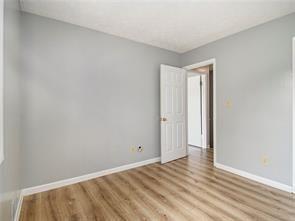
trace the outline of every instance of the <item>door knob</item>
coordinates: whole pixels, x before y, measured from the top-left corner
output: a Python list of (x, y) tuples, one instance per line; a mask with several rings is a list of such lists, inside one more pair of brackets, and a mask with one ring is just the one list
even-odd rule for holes
[(167, 118), (163, 117), (161, 117), (160, 121), (164, 122), (167, 121)]

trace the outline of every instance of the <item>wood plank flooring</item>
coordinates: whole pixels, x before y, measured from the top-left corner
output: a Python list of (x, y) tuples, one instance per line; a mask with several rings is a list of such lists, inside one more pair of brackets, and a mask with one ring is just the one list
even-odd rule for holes
[(57, 189), (25, 197), (23, 203), (20, 221), (47, 221), (60, 220), (65, 221), (84, 220), (128, 220), (132, 221), (141, 220), (173, 220), (180, 221), (184, 220), (207, 221), (248, 221), (252, 220), (267, 221), (274, 221), (278, 220), (295, 221), (295, 199), (294, 195), (265, 186), (215, 168), (212, 161), (212, 150), (205, 151), (200, 149), (195, 149), (188, 158), (181, 159), (162, 165), (157, 163), (87, 181)]

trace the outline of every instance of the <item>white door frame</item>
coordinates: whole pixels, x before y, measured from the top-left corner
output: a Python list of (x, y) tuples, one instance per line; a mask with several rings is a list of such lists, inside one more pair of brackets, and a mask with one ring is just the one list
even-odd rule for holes
[[(213, 153), (214, 157), (213, 161), (214, 167), (216, 164), (217, 152), (216, 131), (216, 118), (217, 120), (216, 111), (216, 60), (217, 59), (213, 58), (211, 59), (210, 59), (197, 63), (183, 67), (183, 69), (187, 70), (187, 71), (201, 67), (211, 65), (213, 65), (213, 128), (213, 135), (214, 149)], [(188, 136), (188, 124), (187, 111), (186, 113), (186, 124), (187, 136)], [(186, 94), (186, 106), (187, 104), (187, 92)], [(188, 141), (188, 137), (187, 137), (187, 141)], [(188, 145), (187, 143), (187, 147), (188, 149)], [(187, 85), (187, 80), (186, 83)]]
[[(201, 98), (202, 103), (201, 105), (202, 109), (201, 112), (202, 114), (201, 119), (202, 123), (201, 140), (201, 146), (202, 148), (206, 148), (208, 147), (207, 140), (207, 102), (206, 104), (207, 98), (207, 82), (208, 78), (207, 78), (206, 74), (195, 72), (187, 72), (187, 80), (189, 77), (196, 76), (200, 76), (200, 79), (202, 83), (201, 91), (202, 89)], [(186, 110), (188, 116), (188, 107)], [(188, 127), (188, 122), (186, 122), (187, 124)], [(186, 88), (188, 89), (188, 85)], [(187, 104), (188, 106), (188, 102), (187, 100)]]
[(3, 68), (4, 56), (3, 34), (4, 24), (4, 1), (2, 0), (0, 2), (0, 166), (4, 160), (4, 117), (3, 113), (4, 105), (4, 80), (4, 66)]
[(292, 161), (293, 166), (292, 170), (293, 174), (293, 185), (292, 192), (295, 193), (295, 37), (293, 37), (292, 42), (292, 62), (293, 70), (292, 77), (293, 81), (292, 94), (293, 98), (292, 115), (292, 143), (293, 151), (292, 149), (293, 154)]

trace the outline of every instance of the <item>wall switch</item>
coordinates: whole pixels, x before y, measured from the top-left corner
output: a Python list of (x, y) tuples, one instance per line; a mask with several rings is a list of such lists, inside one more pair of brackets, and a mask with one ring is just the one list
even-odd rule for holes
[(230, 109), (231, 107), (232, 109), (232, 101), (231, 100), (227, 100), (225, 103), (226, 108)]
[(261, 164), (264, 166), (268, 166), (269, 164), (269, 157), (265, 155), (264, 154), (261, 158)]

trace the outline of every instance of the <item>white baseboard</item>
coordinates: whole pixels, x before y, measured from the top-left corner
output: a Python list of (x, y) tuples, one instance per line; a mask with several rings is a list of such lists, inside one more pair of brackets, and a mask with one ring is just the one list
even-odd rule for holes
[[(123, 171), (142, 166), (158, 162), (160, 161), (160, 157), (156, 157), (148, 160), (143, 161), (125, 165), (109, 169), (104, 170), (97, 172), (76, 177), (68, 179), (58, 181), (46, 184), (28, 188), (22, 190), (20, 196), (17, 208), (15, 215), (14, 221), (18, 221), (19, 219), (23, 197), (29, 195), (46, 191), (73, 184), (84, 181), (107, 175)], [(218, 163), (215, 163), (215, 167), (232, 173), (266, 185), (288, 192), (292, 192), (293, 188), (290, 186), (265, 178), (256, 175), (240, 170)]]
[(244, 177), (257, 182), (260, 183), (282, 190), (288, 192), (292, 193), (292, 186), (289, 186), (285, 184), (262, 177), (249, 173), (244, 171), (227, 166), (219, 163), (215, 163), (215, 167), (216, 167), (219, 169), (221, 169), (237, 175)]
[(158, 162), (160, 161), (160, 157), (156, 157), (151, 159), (134, 163), (121, 166), (109, 169), (104, 170), (97, 172), (76, 177), (58, 181), (46, 184), (33, 187), (31, 187), (23, 189), (21, 195), (25, 196), (46, 191), (50, 190), (69, 185), (88, 180), (107, 175), (123, 171), (142, 166)]
[(19, 221), (20, 217), (21, 208), (23, 200), (23, 195), (21, 190), (17, 205), (17, 208), (15, 213), (14, 218), (13, 220), (15, 221)]

